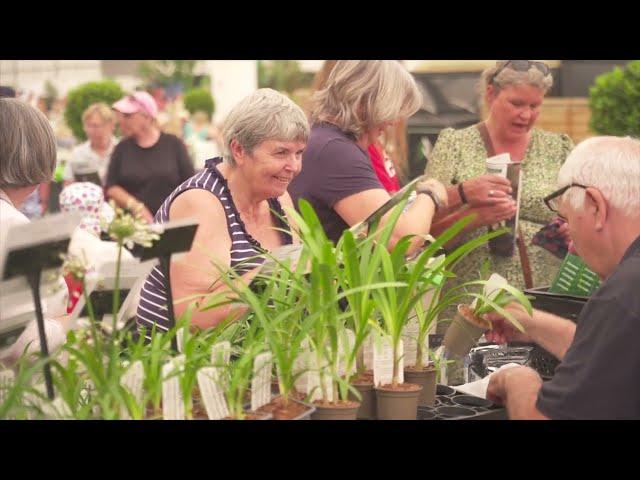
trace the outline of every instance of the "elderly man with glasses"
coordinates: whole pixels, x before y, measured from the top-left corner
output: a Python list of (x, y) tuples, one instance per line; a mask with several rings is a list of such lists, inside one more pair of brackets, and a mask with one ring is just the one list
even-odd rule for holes
[(570, 234), (576, 251), (604, 281), (582, 310), (577, 323), (537, 310), (530, 316), (517, 307), (507, 307), (525, 325), (526, 335), (515, 332), (498, 314), (489, 315), (494, 328), (486, 337), (491, 341), (534, 341), (559, 358), (561, 362), (552, 379), (544, 383), (534, 370), (522, 366), (500, 371), (491, 377), (487, 392), (488, 399), (505, 404), (511, 419), (640, 419), (640, 302), (640, 141), (629, 137), (595, 137), (585, 141), (576, 147), (560, 170), (558, 177), (559, 189), (544, 199), (548, 207), (567, 219)]

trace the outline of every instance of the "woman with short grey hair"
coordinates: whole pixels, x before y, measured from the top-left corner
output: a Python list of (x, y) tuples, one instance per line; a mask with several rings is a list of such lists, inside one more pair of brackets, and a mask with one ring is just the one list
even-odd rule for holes
[[(29, 223), (29, 219), (18, 210), (25, 200), (40, 184), (51, 180), (56, 164), (56, 140), (48, 120), (40, 111), (19, 100), (11, 98), (0, 98), (0, 245), (4, 245), (11, 227)], [(64, 342), (65, 336), (64, 326), (59, 322), (66, 313), (68, 293), (64, 280), (60, 279), (60, 287), (55, 294), (43, 295), (45, 313), (45, 327), (49, 349), (54, 350)], [(11, 364), (16, 361), (28, 344), (30, 352), (39, 350), (37, 327), (34, 313), (34, 319), (11, 347), (0, 352), (0, 361)], [(3, 312), (0, 307), (0, 321)]]
[[(458, 130), (450, 128), (442, 130), (428, 160), (425, 173), (441, 180), (447, 185), (450, 204), (448, 214), (434, 225), (434, 233), (439, 233), (459, 219), (470, 214), (476, 214), (476, 218), (456, 240), (460, 241), (480, 235), (489, 226), (514, 217), (516, 208), (509, 181), (499, 176), (486, 174), (486, 158), (507, 152), (512, 162), (520, 163), (521, 175), (519, 226), (523, 234), (521, 256), (514, 247), (513, 236), (503, 249), (497, 242), (475, 251), (460, 263), (457, 281), (467, 281), (477, 274), (484, 260), (488, 258), (491, 270), (502, 275), (513, 285), (519, 288), (526, 287), (521, 259), (529, 260), (533, 286), (550, 285), (562, 261), (546, 249), (531, 245), (533, 236), (554, 219), (542, 201), (554, 188), (558, 172), (574, 144), (568, 135), (543, 131), (535, 127), (546, 94), (554, 84), (550, 67), (546, 63), (526, 60), (511, 60), (498, 62), (484, 71), (480, 76), (479, 90), (488, 110), (488, 117), (481, 123)], [(566, 234), (565, 226), (559, 234)], [(549, 229), (550, 236), (555, 230)]]
[[(288, 183), (300, 172), (302, 152), (309, 136), (309, 126), (303, 111), (287, 97), (271, 89), (260, 89), (239, 102), (227, 116), (223, 130), (224, 144), (224, 159), (219, 157), (207, 160), (204, 169), (183, 183), (167, 198), (158, 211), (155, 221), (162, 222), (191, 218), (197, 220), (199, 224), (191, 251), (171, 264), (171, 287), (167, 283), (158, 268), (154, 269), (143, 284), (137, 315), (138, 328), (149, 338), (153, 324), (161, 331), (166, 331), (170, 325), (167, 315), (167, 288), (171, 288), (175, 299), (195, 295), (204, 297), (220, 287), (218, 278), (226, 272), (215, 269), (209, 273), (202, 268), (212, 262), (232, 269), (249, 282), (263, 261), (260, 255), (294, 241), (283, 218), (287, 218), (282, 206), (293, 207), (287, 191)], [(205, 328), (213, 326), (230, 316), (243, 313), (237, 309), (232, 312), (228, 305), (211, 310), (194, 313), (190, 320), (195, 327)], [(178, 317), (186, 308), (185, 303), (175, 303), (174, 311)]]
[[(336, 242), (346, 229), (364, 220), (391, 198), (376, 173), (367, 152), (369, 146), (377, 141), (387, 127), (416, 113), (421, 106), (422, 96), (412, 75), (397, 61), (377, 60), (343, 61), (336, 62), (323, 88), (314, 94), (311, 119), (313, 123), (309, 143), (303, 157), (303, 171), (290, 185), (289, 191), (296, 205), (299, 198), (305, 198), (314, 208), (330, 239)], [(421, 236), (429, 233), (432, 219), (439, 207), (444, 208), (447, 201), (445, 189), (437, 180), (432, 180), (418, 184), (416, 200), (400, 217), (394, 228), (390, 242), (390, 248), (401, 238), (410, 234), (416, 234), (410, 248), (411, 253), (421, 245)]]

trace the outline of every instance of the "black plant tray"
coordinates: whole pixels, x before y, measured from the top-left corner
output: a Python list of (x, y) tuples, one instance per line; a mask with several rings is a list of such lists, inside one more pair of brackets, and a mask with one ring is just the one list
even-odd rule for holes
[(436, 398), (434, 407), (418, 407), (417, 420), (507, 420), (506, 410), (502, 407), (496, 405), (487, 400), (460, 393), (450, 387), (442, 385), (437, 385)]

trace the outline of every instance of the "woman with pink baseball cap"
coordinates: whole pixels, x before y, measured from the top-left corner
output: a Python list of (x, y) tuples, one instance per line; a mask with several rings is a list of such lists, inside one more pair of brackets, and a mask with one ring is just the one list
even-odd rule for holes
[(107, 197), (112, 199), (121, 207), (135, 210), (141, 207), (145, 219), (151, 223), (156, 212), (164, 200), (176, 187), (195, 173), (192, 163), (184, 143), (174, 135), (162, 132), (157, 124), (158, 108), (152, 96), (146, 92), (138, 91), (119, 100), (112, 107), (117, 113), (123, 139), (114, 149), (106, 178), (105, 190)]

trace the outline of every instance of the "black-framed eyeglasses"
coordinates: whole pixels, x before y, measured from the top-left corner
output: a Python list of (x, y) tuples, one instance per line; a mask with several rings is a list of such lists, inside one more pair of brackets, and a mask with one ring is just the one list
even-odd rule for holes
[(546, 196), (543, 200), (547, 207), (554, 213), (558, 213), (558, 202), (560, 198), (569, 188), (573, 187), (577, 187), (586, 189), (590, 187), (581, 184), (575, 183), (571, 183)]
[(526, 72), (532, 67), (537, 69), (546, 76), (546, 75), (550, 74), (551, 71), (548, 65), (542, 62), (537, 61), (523, 60), (509, 60), (499, 67), (493, 75), (491, 81), (492, 82), (504, 69), (509, 68), (516, 71), (522, 72)]

